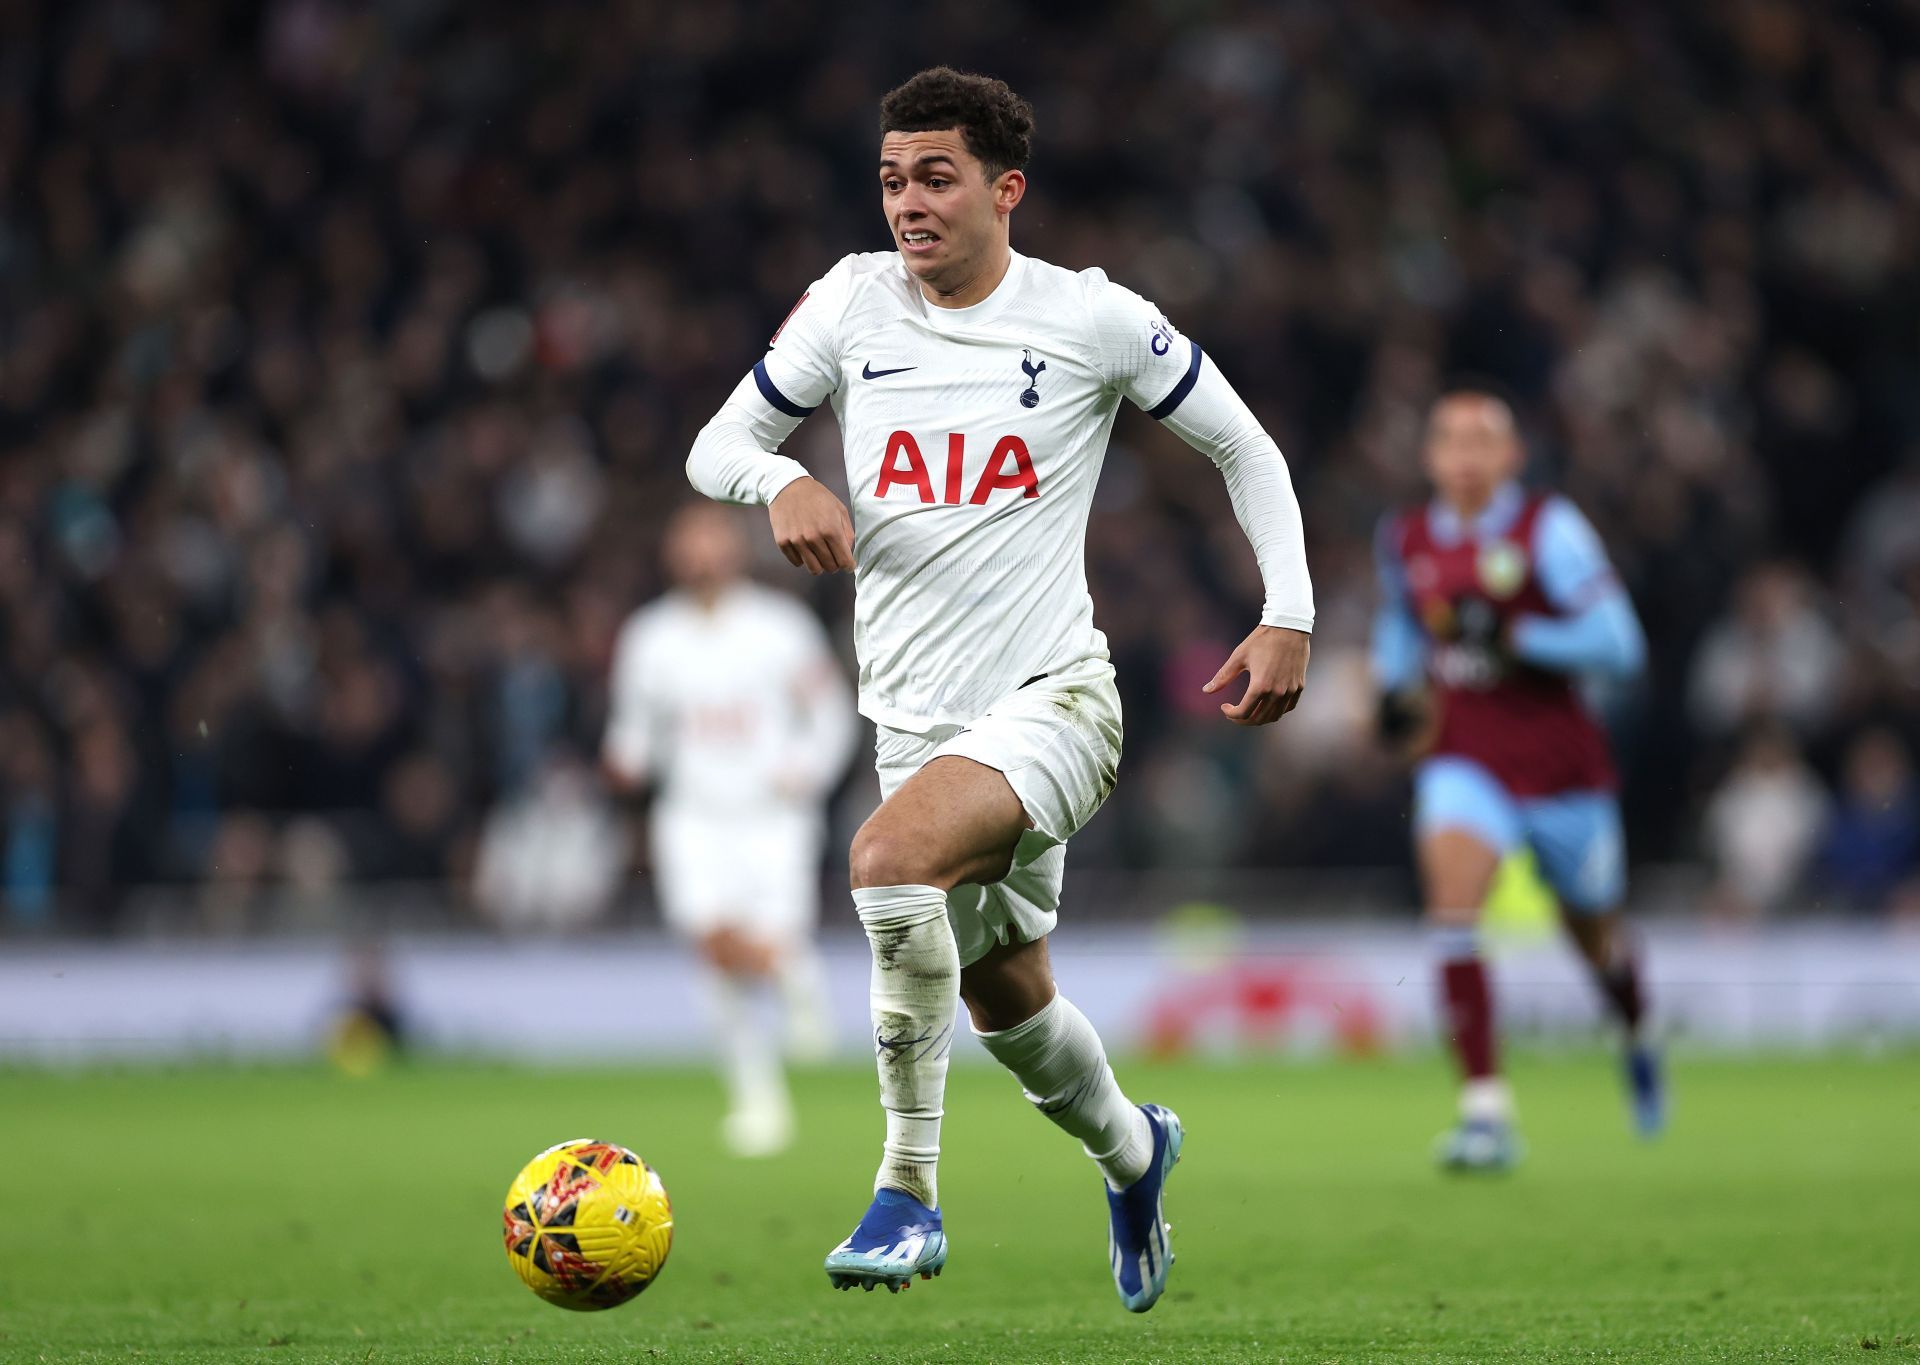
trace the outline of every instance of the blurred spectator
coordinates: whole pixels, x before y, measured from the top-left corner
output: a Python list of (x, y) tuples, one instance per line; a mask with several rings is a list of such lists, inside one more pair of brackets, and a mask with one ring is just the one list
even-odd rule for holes
[(326, 1050), (331, 1061), (346, 1074), (357, 1076), (370, 1075), (404, 1050), (408, 1030), (406, 1013), (393, 983), (385, 949), (379, 940), (365, 940), (351, 948), (346, 965), (345, 997), (337, 1016), (330, 1021)]
[(1911, 903), (1920, 891), (1920, 792), (1916, 792), (1912, 762), (1904, 741), (1888, 728), (1876, 727), (1857, 736), (1848, 748), (1843, 767), (1839, 799), (1833, 811), (1820, 855), (1820, 875), (1842, 895), (1849, 909), (1864, 912), (1885, 912), (1898, 902)]
[(1794, 566), (1771, 562), (1752, 569), (1737, 583), (1733, 613), (1710, 626), (1693, 660), (1689, 701), (1696, 723), (1709, 734), (1722, 735), (1765, 722), (1785, 722), (1803, 736), (1819, 734), (1843, 698), (1840, 684), (1845, 657), (1839, 634), (1822, 616), (1804, 574)]
[(480, 910), (492, 922), (509, 930), (565, 930), (587, 925), (606, 911), (619, 887), (626, 860), (626, 838), (587, 768), (576, 761), (555, 761), (536, 783), (489, 815), (480, 839), (473, 891)]
[(209, 852), (205, 882), (201, 896), (201, 915), (204, 928), (216, 934), (231, 935), (256, 927), (274, 860), (275, 831), (270, 821), (258, 813), (243, 810), (220, 820)]
[(58, 795), (52, 751), (40, 727), (24, 713), (14, 712), (0, 718), (0, 762), (5, 768), (4, 789), (7, 799), (4, 848), (0, 850), (0, 867), (7, 917), (20, 927), (45, 928), (52, 918), (58, 873), (57, 860), (60, 838)]
[(1902, 580), (1920, 563), (1920, 448), (1908, 451), (1901, 466), (1862, 497), (1844, 536), (1843, 581), (1852, 593), (1872, 599), (1899, 588)]
[(1776, 913), (1802, 885), (1809, 863), (1818, 849), (1830, 802), (1815, 773), (1803, 762), (1791, 733), (1776, 724), (1757, 729), (1742, 746), (1733, 769), (1707, 803), (1704, 821), (1707, 851), (1717, 876), (1709, 908), (1726, 919), (1745, 920)]
[(104, 717), (89, 722), (74, 738), (66, 806), (61, 818), (62, 880), (68, 895), (68, 909), (77, 928), (98, 929), (111, 924), (120, 898), (136, 876), (141, 863), (134, 844), (139, 836), (133, 802), (136, 771), (131, 748), (116, 719)]
[(417, 751), (397, 762), (387, 773), (377, 816), (365, 836), (383, 845), (378, 851), (363, 855), (363, 863), (381, 867), (387, 875), (400, 880), (428, 882), (459, 874), (463, 858), (459, 827), (460, 801), (455, 781), (443, 762), (427, 751)]

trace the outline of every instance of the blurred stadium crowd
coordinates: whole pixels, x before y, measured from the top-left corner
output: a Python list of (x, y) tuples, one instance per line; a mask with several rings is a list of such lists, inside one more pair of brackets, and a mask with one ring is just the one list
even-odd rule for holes
[[(1038, 151), (1014, 244), (1065, 266), (1099, 265), (1155, 300), (1218, 359), (1281, 441), (1304, 502), (1321, 613), (1303, 713), (1255, 737), (1221, 724), (1197, 689), (1256, 616), (1258, 582), (1214, 471), (1147, 420), (1122, 416), (1090, 535), (1090, 576), (1128, 705), (1127, 777), (1075, 856), (1112, 865), (1387, 865), (1405, 860), (1405, 774), (1372, 740), (1364, 658), (1373, 524), (1389, 503), (1416, 497), (1422, 411), (1451, 373), (1490, 375), (1516, 396), (1540, 478), (1560, 482), (1600, 526), (1648, 624), (1653, 669), (1642, 689), (1606, 702), (1622, 742), (1636, 858), (1708, 860), (1719, 913), (1756, 916), (1814, 905), (1875, 913), (1913, 900), (1920, 835), (1920, 14), (1911, 7), (1776, 0), (1554, 4), (972, 4), (957, 12), (861, 3), (452, 4), (452, 0), (21, 0), (0, 8), (0, 853), (8, 922), (109, 928), (133, 885), (187, 885), (212, 926), (246, 924), (272, 887), (445, 878), (488, 899), (602, 896), (621, 865), (621, 823), (593, 776), (610, 645), (623, 614), (659, 587), (655, 531), (685, 491), (684, 450), (802, 289), (844, 251), (886, 248), (871, 166), (877, 96), (938, 60), (1003, 75), (1038, 108)], [(845, 641), (851, 584), (799, 581), (770, 555), (769, 577), (810, 595)], [(817, 420), (793, 444), (837, 484), (835, 432)]]

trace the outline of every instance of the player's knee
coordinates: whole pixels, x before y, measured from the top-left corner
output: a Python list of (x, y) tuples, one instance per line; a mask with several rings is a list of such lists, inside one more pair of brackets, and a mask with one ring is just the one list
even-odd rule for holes
[(886, 823), (869, 819), (855, 835), (849, 854), (850, 883), (854, 889), (907, 885), (943, 885), (923, 844), (888, 827)]
[(711, 932), (700, 941), (702, 954), (712, 966), (725, 973), (738, 976), (759, 977), (770, 975), (773, 967), (772, 952), (762, 940), (735, 927), (726, 926)]
[(1421, 881), (1428, 923), (1444, 927), (1465, 927), (1477, 922), (1498, 869), (1501, 854), (1492, 846), (1469, 832), (1447, 829), (1423, 838), (1418, 849)]

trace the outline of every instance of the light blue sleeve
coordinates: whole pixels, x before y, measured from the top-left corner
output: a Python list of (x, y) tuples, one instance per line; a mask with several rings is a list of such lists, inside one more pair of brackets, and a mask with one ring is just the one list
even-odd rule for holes
[(1528, 663), (1557, 671), (1631, 677), (1645, 667), (1645, 636), (1629, 597), (1615, 575), (1596, 531), (1569, 501), (1556, 497), (1545, 506), (1535, 529), (1534, 555), (1537, 575), (1547, 598), (1566, 615), (1557, 618), (1522, 617), (1509, 634), (1514, 655)]
[(1383, 693), (1399, 692), (1420, 682), (1425, 668), (1426, 638), (1413, 615), (1405, 582), (1404, 569), (1392, 545), (1392, 517), (1382, 521), (1375, 536), (1375, 559), (1379, 598), (1371, 629), (1370, 656), (1375, 683)]

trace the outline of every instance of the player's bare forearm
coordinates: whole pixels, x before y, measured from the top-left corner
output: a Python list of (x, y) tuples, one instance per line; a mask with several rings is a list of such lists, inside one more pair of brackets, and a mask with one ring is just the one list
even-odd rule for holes
[(1237, 725), (1256, 726), (1271, 723), (1295, 708), (1304, 689), (1306, 671), (1310, 655), (1311, 635), (1304, 631), (1262, 625), (1246, 637), (1202, 690), (1209, 694), (1219, 691), (1244, 672), (1249, 678), (1247, 690), (1238, 703), (1221, 703), (1221, 713)]
[(854, 569), (853, 528), (849, 512), (839, 498), (817, 480), (807, 477), (791, 481), (774, 499), (769, 507), (770, 524), (776, 544), (789, 562), (816, 575)]

